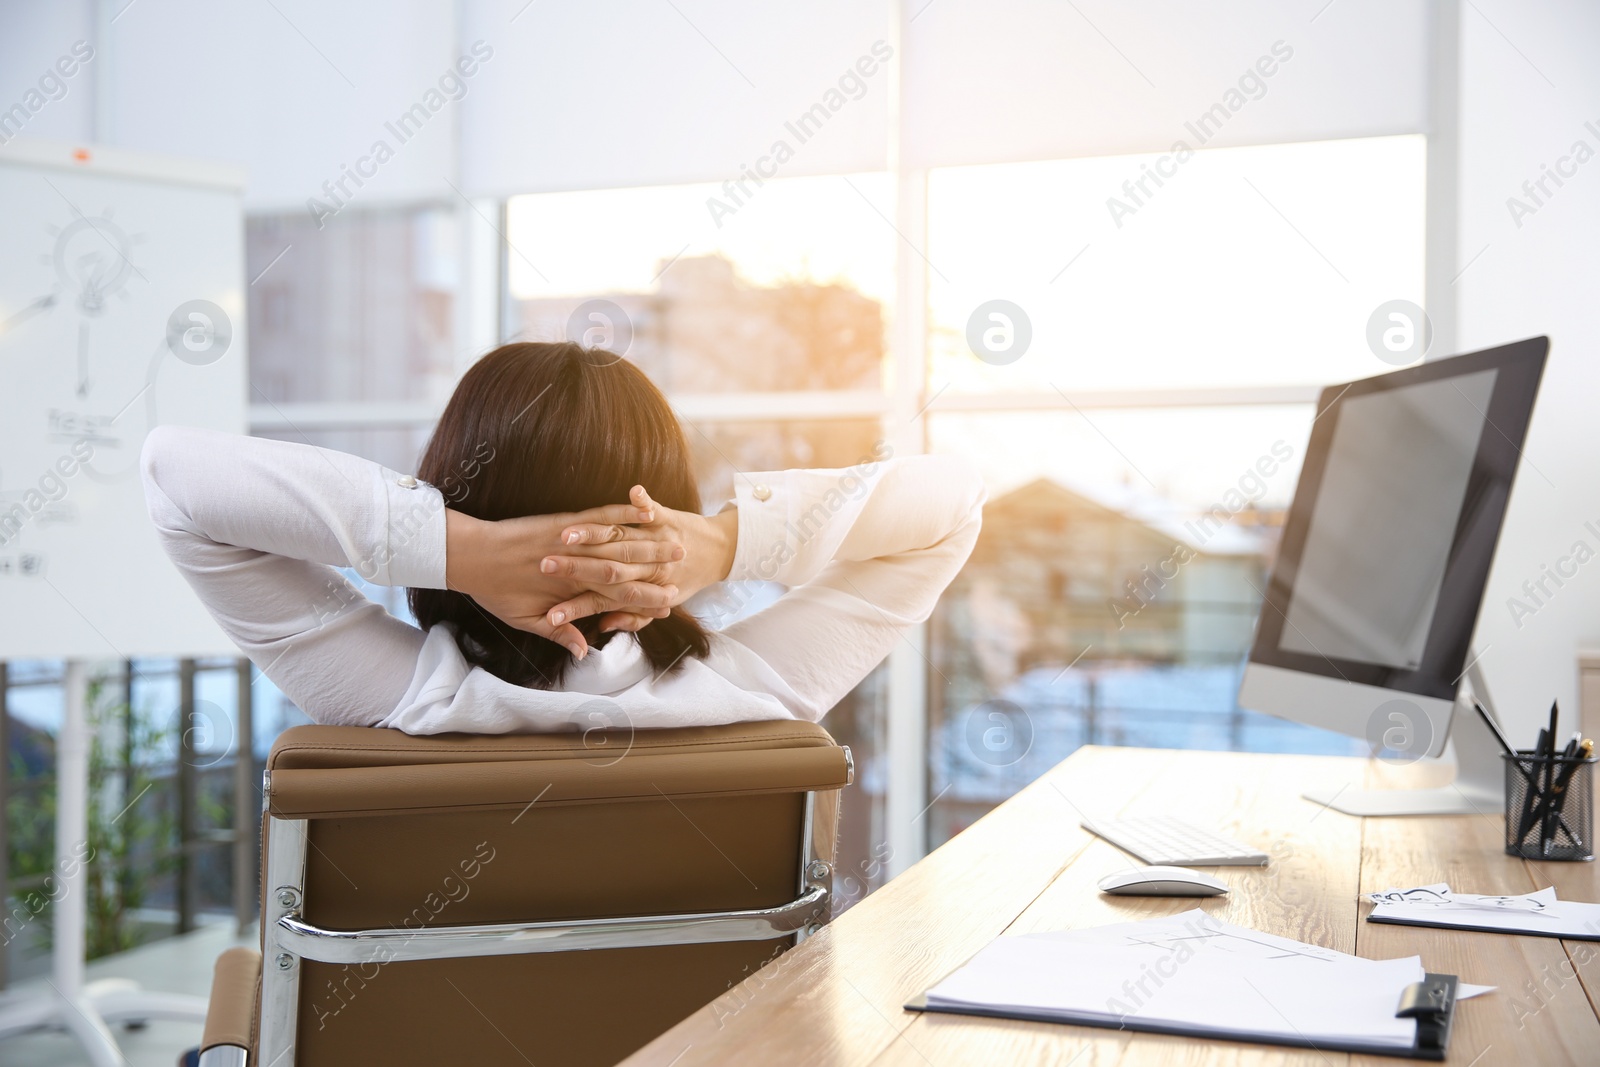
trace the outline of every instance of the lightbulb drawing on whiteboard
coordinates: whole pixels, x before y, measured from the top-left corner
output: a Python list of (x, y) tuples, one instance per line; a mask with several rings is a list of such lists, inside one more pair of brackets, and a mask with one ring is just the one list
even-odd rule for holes
[(94, 218), (80, 216), (59, 230), (51, 228), (57, 237), (51, 259), (62, 286), (77, 291), (77, 306), (87, 317), (102, 314), (108, 296), (122, 293), (134, 266), (129, 256), (134, 241), (116, 225), (108, 208), (101, 216)]
[[(54, 445), (86, 440), (94, 445), (95, 460), (80, 463), (85, 478), (105, 485), (136, 477), (139, 445), (148, 430), (159, 423), (157, 377), (168, 358), (196, 368), (216, 363), (233, 348), (234, 330), (229, 314), (214, 301), (187, 299), (171, 311), (147, 358), (128, 348), (138, 344), (152, 292), (147, 275), (136, 261), (137, 249), (146, 236), (116, 222), (111, 207), (91, 216), (68, 202), (72, 218), (60, 224), (43, 226), (54, 243), (35, 260), (49, 272), (34, 283), (50, 290), (0, 321), (0, 342), (31, 347), (53, 365), (55, 354), (65, 358), (50, 369), (63, 393), (70, 389), (72, 399), (63, 396), (47, 409), (47, 437)], [(32, 319), (66, 315), (43, 333), (17, 328)], [(52, 511), (51, 521), (73, 521), (72, 509), (68, 505)], [(72, 342), (64, 336), (76, 325), (76, 365), (71, 364)], [(11, 495), (0, 486), (0, 506)], [(133, 414), (142, 407), (143, 421)]]
[[(79, 314), (77, 376), (76, 393), (81, 398), (87, 397), (91, 384), (89, 367), (90, 321), (106, 312), (108, 299), (116, 295), (125, 300), (130, 296), (126, 288), (131, 274), (144, 277), (131, 260), (132, 247), (143, 240), (143, 235), (129, 235), (113, 221), (112, 209), (106, 208), (97, 216), (86, 216), (74, 209), (76, 217), (63, 227), (48, 226), (46, 230), (56, 238), (52, 252), (43, 259), (55, 269), (59, 288), (75, 295), (74, 304)], [(53, 306), (55, 296), (51, 295), (29, 306), (43, 305), (42, 309)]]
[[(110, 206), (91, 216), (68, 202), (72, 217), (58, 224), (47, 223), (42, 227), (52, 240), (48, 251), (38, 254), (37, 261), (48, 270), (50, 291), (26, 304), (0, 326), (0, 338), (7, 338), (25, 321), (41, 315), (67, 314), (76, 327), (76, 361), (61, 368), (78, 403), (97, 407), (114, 406), (121, 412), (147, 390), (154, 371), (141, 375), (148, 385), (130, 398), (116, 396), (128, 378), (125, 369), (101, 366), (93, 376), (95, 351), (104, 361), (108, 342), (120, 362), (128, 328), (118, 307), (131, 306), (141, 287), (132, 282), (150, 280), (135, 262), (136, 248), (145, 242), (145, 235), (119, 225)], [(129, 440), (135, 440), (143, 431), (113, 426), (119, 416), (79, 410), (70, 402), (48, 411), (49, 438), (58, 443), (81, 438), (93, 442), (104, 453), (120, 451), (132, 456), (138, 450), (121, 447)], [(135, 462), (125, 458), (124, 469), (109, 473), (84, 462), (81, 469), (100, 482), (129, 476)], [(64, 504), (52, 516), (61, 521), (72, 521), (72, 507)], [(113, 383), (109, 395), (92, 396), (98, 381)], [(154, 424), (153, 410), (147, 424)]]

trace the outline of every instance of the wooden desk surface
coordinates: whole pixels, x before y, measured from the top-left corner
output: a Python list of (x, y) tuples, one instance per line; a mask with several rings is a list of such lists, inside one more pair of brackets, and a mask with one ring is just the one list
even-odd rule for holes
[(631, 1067), (776, 1064), (947, 1067), (972, 1064), (1051, 1064), (1078, 1067), (1159, 1063), (1379, 1067), (1395, 1059), (1017, 1021), (905, 1012), (901, 1004), (953, 970), (1000, 934), (1078, 928), (1181, 912), (1197, 905), (1195, 899), (1105, 897), (1095, 889), (1098, 878), (1128, 864), (1122, 852), (1079, 829), (1079, 804), (1131, 814), (1180, 814), (1262, 848), (1274, 857), (1269, 868), (1214, 868), (1232, 887), (1228, 896), (1198, 901), (1206, 911), (1230, 922), (1377, 959), (1419, 954), (1427, 967), (1500, 989), (1459, 1006), (1448, 1062), (1462, 1064), (1600, 1064), (1600, 943), (1367, 924), (1359, 892), (1444, 881), (1465, 892), (1522, 893), (1553, 884), (1564, 899), (1600, 901), (1600, 874), (1594, 864), (1524, 862), (1504, 855), (1502, 815), (1361, 819), (1322, 809), (1298, 796), (1310, 785), (1395, 786), (1395, 772), (1369, 761), (1337, 758), (1086, 747), (808, 940), (624, 1061)]

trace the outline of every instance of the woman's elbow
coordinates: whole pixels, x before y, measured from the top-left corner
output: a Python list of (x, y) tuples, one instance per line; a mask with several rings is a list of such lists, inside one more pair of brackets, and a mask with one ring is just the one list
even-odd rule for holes
[(204, 449), (194, 439), (206, 432), (187, 427), (160, 425), (150, 429), (145, 438), (140, 455), (140, 468), (142, 479), (147, 489), (152, 486), (161, 486), (168, 482), (180, 460), (204, 453)]
[(156, 426), (148, 432), (141, 450), (139, 466), (147, 510), (158, 528), (168, 531), (189, 525), (187, 510), (191, 503), (193, 478), (189, 476), (197, 463), (209, 455), (205, 443), (196, 439), (209, 435), (207, 431), (175, 426)]
[(158, 484), (160, 470), (165, 456), (171, 451), (173, 440), (176, 434), (172, 426), (155, 426), (148, 431), (143, 444), (140, 457), (140, 466), (142, 478), (146, 484)]
[(964, 457), (944, 455), (919, 456), (933, 468), (928, 484), (935, 487), (950, 509), (951, 529), (959, 529), (981, 522), (982, 511), (987, 498), (987, 486), (977, 466)]
[(951, 480), (965, 503), (967, 512), (981, 520), (982, 509), (987, 499), (987, 485), (977, 466), (965, 458), (953, 457)]

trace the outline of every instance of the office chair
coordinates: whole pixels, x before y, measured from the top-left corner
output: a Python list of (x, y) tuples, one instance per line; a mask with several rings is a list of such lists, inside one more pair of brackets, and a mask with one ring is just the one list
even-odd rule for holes
[(607, 730), (555, 735), (417, 737), (382, 729), (303, 725), (282, 734), (269, 757), (264, 790), (261, 952), (233, 948), (218, 960), (200, 1059), (203, 1067), (472, 1063), (609, 1064), (623, 1058), (828, 921), (840, 791), (854, 777), (850, 753), (815, 724), (785, 721), (651, 731)]

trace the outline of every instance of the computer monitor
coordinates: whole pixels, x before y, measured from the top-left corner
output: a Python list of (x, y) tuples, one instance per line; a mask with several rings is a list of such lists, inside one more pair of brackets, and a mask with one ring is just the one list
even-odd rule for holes
[(1366, 792), (1345, 781), (1305, 795), (1354, 815), (1498, 812), (1504, 783), (1497, 745), (1471, 707), (1455, 714), (1459, 683), (1468, 669), (1473, 635), (1548, 350), (1548, 338), (1540, 337), (1327, 388), (1321, 393), (1301, 473), (1271, 575), (1238, 698), (1239, 706), (1366, 739), (1391, 760), (1408, 761), (1443, 755), (1448, 740), (1456, 755), (1456, 782), (1438, 789)]

